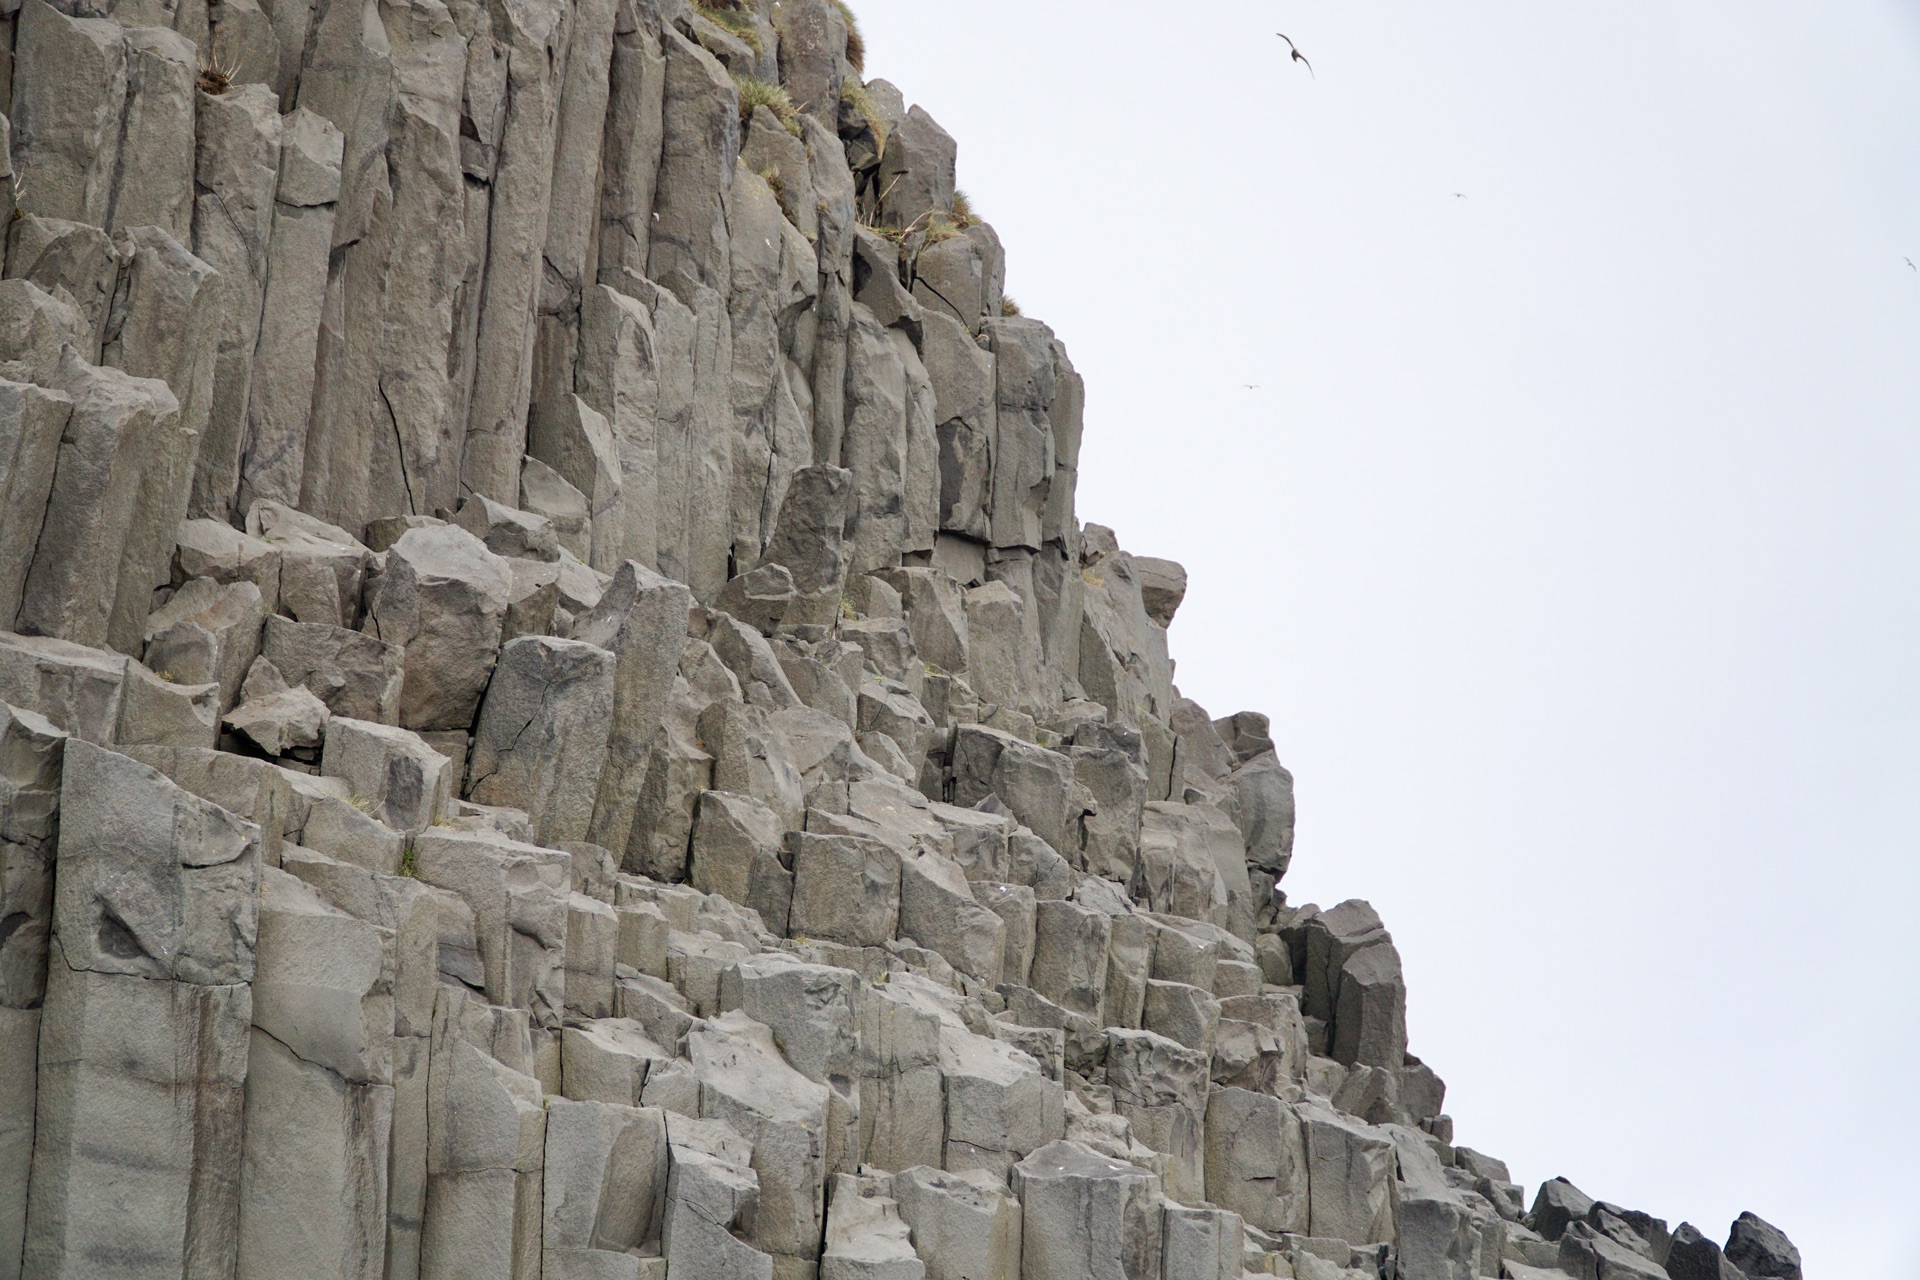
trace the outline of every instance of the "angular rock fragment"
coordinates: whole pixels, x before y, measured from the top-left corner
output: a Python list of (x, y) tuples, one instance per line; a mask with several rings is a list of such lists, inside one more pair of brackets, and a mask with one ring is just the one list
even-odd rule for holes
[(529, 814), (540, 842), (551, 844), (587, 839), (614, 706), (616, 658), (612, 653), (591, 643), (525, 636), (506, 645), (493, 672), (475, 731), (468, 767), (467, 795), (478, 803), (519, 808)]
[(1154, 1280), (1161, 1275), (1162, 1239), (1160, 1220), (1162, 1197), (1158, 1178), (1149, 1172), (1097, 1154), (1079, 1144), (1062, 1141), (1039, 1148), (1014, 1168), (1014, 1185), (1022, 1203), (1023, 1277), (1084, 1276), (1092, 1280)]
[(445, 730), (470, 726), (498, 654), (505, 615), (512, 591), (512, 573), (506, 562), (463, 529), (447, 526), (407, 531), (385, 554), (385, 567), (368, 583), (366, 632), (408, 650), (399, 721), (416, 730)]

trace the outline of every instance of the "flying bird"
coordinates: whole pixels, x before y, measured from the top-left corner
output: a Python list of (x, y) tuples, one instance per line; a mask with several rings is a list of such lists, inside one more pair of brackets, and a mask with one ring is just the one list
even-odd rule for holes
[(1259, 389), (1259, 384), (1243, 384), (1243, 389)]
[(1918, 268), (1911, 257), (1903, 259), (1909, 267), (1917, 273), (1920, 273), (1920, 266)]
[(1312, 77), (1317, 79), (1317, 75), (1314, 71), (1311, 63), (1299, 50), (1292, 40), (1283, 33), (1274, 33), (1289, 45), (1292, 60), (1306, 65)]
[(1465, 200), (1469, 197), (1463, 193), (1456, 192), (1451, 194), (1453, 194), (1454, 198)]

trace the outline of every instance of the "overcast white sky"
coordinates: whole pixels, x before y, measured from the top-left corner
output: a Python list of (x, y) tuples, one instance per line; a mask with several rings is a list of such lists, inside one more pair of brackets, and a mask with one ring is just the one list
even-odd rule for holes
[[(1718, 1236), (1747, 1208), (1795, 1236), (1812, 1280), (1920, 1278), (1920, 1167), (1907, 1138), (1920, 1054), (1920, 272), (1920, 52), (1920, 8), (1910, 0), (1634, 0), (1591, 6), (1516, 0), (1215, 0), (1202, 6), (1122, 0), (858, 0), (876, 74), (892, 79), (958, 138), (962, 184), (1008, 243), (1010, 292), (1065, 339), (1090, 386), (1080, 511), (1137, 551), (1182, 560), (1193, 584), (1172, 636), (1183, 689), (1215, 712), (1267, 710), (1302, 804), (1293, 900), (1372, 899), (1397, 936), (1409, 973), (1413, 1046), (1448, 1079), (1459, 1141), (1507, 1159), (1529, 1184), (1551, 1176)], [(1294, 36), (1319, 73), (1288, 63), (1275, 30)]]

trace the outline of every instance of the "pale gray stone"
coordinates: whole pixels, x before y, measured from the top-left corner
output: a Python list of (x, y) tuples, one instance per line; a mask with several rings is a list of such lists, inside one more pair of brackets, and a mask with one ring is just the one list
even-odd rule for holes
[(546, 1115), (540, 1082), (489, 1054), (487, 1040), (472, 1038), (483, 1028), (462, 1025), (464, 998), (443, 987), (434, 1025), (428, 1096), (428, 1160), (419, 1275), (427, 1280), (448, 1280), (468, 1276), (532, 1277), (539, 1274)]
[(902, 1218), (909, 1224), (915, 1250), (926, 1263), (928, 1280), (1019, 1280), (1021, 1273), (1021, 1205), (1001, 1182), (982, 1172), (952, 1174), (921, 1165), (898, 1172), (890, 1182)]
[(494, 554), (511, 558), (548, 562), (558, 562), (559, 542), (553, 526), (545, 518), (478, 495), (468, 496), (451, 522), (477, 538)]
[[(63, 354), (55, 385), (74, 401), (60, 450), (45, 523), (26, 582), (18, 623), (22, 630), (91, 645), (106, 645), (118, 624), (127, 627), (118, 644), (123, 651), (136, 647), (150, 589), (166, 580), (164, 569), (150, 582), (147, 548), (133, 540), (137, 522), (142, 523), (146, 478), (154, 463), (154, 451), (178, 431), (180, 404), (164, 383), (87, 365), (70, 347)], [(139, 615), (129, 620), (119, 617), (123, 597), (128, 601), (139, 582)], [(168, 525), (166, 555), (170, 559), (172, 525)]]
[(246, 532), (275, 546), (281, 552), (280, 611), (299, 622), (351, 628), (360, 622), (361, 598), (370, 556), (369, 550), (345, 530), (275, 500), (265, 498), (248, 508)]
[(71, 740), (66, 747), (55, 930), (43, 1024), (37, 1128), (24, 1272), (52, 1276), (115, 1274), (151, 1276), (229, 1272), (234, 1264), (242, 1103), (256, 938), (259, 850), (255, 828), (181, 790), (146, 766), (87, 743)]
[(404, 650), (370, 635), (323, 623), (296, 622), (282, 617), (270, 617), (266, 624), (262, 654), (289, 683), (304, 687), (321, 700), (332, 715), (397, 726), (404, 673)]
[(819, 1266), (820, 1280), (925, 1280), (928, 1268), (916, 1255), (907, 1224), (902, 1219), (897, 1201), (885, 1194), (886, 1181), (876, 1177), (859, 1177), (842, 1173), (832, 1179), (830, 1208), (827, 1215), (824, 1247)]
[(753, 1243), (776, 1257), (811, 1259), (819, 1247), (823, 1226), (828, 1089), (805, 1078), (782, 1058), (769, 1029), (738, 1012), (710, 1019), (688, 1035), (687, 1053), (701, 1082), (702, 1118), (722, 1120), (753, 1143), (752, 1166), (759, 1177), (760, 1197), (752, 1228)]
[(13, 162), (26, 198), (22, 207), (28, 213), (104, 226), (111, 216), (117, 165), (123, 135), (128, 85), (128, 55), (123, 27), (104, 19), (71, 17), (40, 0), (30, 0), (21, 6), (14, 51), (16, 72), (11, 108)]
[(166, 604), (145, 618), (143, 659), (148, 667), (174, 682), (199, 684), (208, 682), (218, 686), (220, 708), (233, 707), (241, 695), (241, 686), (259, 653), (268, 610), (259, 588), (248, 580), (223, 585), (202, 577), (182, 583)]
[(1205, 1122), (1210, 1081), (1208, 1055), (1150, 1032), (1108, 1029), (1107, 1082), (1113, 1092), (1115, 1109), (1130, 1121), (1137, 1141), (1170, 1157), (1165, 1172), (1168, 1194), (1189, 1203), (1205, 1200)]
[(402, 689), (400, 721), (409, 728), (429, 730), (464, 728), (471, 723), (496, 659), (512, 587), (512, 572), (506, 562), (461, 528), (447, 527), (408, 530), (385, 554), (385, 565), (368, 584), (366, 632), (407, 649), (406, 673)]
[(753, 1231), (760, 1197), (759, 1177), (750, 1163), (754, 1145), (725, 1122), (668, 1114), (670, 1165), (663, 1247), (670, 1274), (701, 1280), (773, 1280), (773, 1260), (740, 1237)]
[(715, 790), (700, 796), (693, 832), (689, 872), (692, 885), (703, 892), (716, 893), (759, 912), (768, 929), (784, 936), (788, 931), (794, 876), (783, 862), (784, 825), (774, 811), (752, 797)]
[(183, 684), (162, 678), (139, 663), (128, 660), (121, 700), (119, 723), (113, 738), (119, 744), (211, 748), (218, 738), (220, 719), (220, 690), (218, 684)]
[(592, 1275), (596, 1272), (571, 1270), (587, 1262), (578, 1255), (598, 1253), (619, 1257), (650, 1246), (657, 1253), (663, 1232), (669, 1171), (667, 1124), (664, 1112), (596, 1101), (554, 1101), (548, 1103), (541, 1240), (547, 1276)]
[(1148, 1171), (1101, 1156), (1080, 1144), (1062, 1141), (1038, 1149), (1014, 1168), (1014, 1184), (1023, 1209), (1023, 1280), (1039, 1280), (1059, 1276), (1083, 1276), (1091, 1280), (1158, 1280), (1162, 1262), (1160, 1179)]
[(34, 1143), (37, 1081), (37, 1055), (41, 1016), (40, 1008), (24, 1009), (0, 1006), (0, 1260), (0, 1276), (18, 1280), (28, 1210), (29, 1184)]
[(1245, 1236), (1242, 1219), (1236, 1213), (1214, 1209), (1192, 1208), (1170, 1203), (1163, 1210), (1163, 1280), (1241, 1280)]
[(1205, 1199), (1240, 1214), (1247, 1224), (1268, 1232), (1306, 1234), (1310, 1226), (1310, 1189), (1305, 1138), (1297, 1114), (1277, 1097), (1237, 1088), (1215, 1088), (1207, 1102), (1205, 1137)]
[(880, 946), (894, 937), (899, 919), (902, 869), (900, 853), (882, 842), (858, 836), (797, 833), (790, 837), (794, 864), (795, 888), (789, 923), (791, 936), (813, 938), (855, 946)]
[(398, 831), (420, 833), (447, 813), (451, 792), (451, 763), (409, 730), (336, 716), (329, 723), (321, 766), (323, 774), (344, 781), (354, 802), (372, 816)]
[[(6, 270), (9, 278), (23, 279), (75, 306), (79, 323), (68, 340), (88, 362), (98, 359), (102, 338), (107, 328), (121, 265), (119, 252), (107, 234), (96, 225), (24, 213), (16, 214), (7, 232)], [(59, 347), (24, 354), (36, 370), (58, 365)], [(46, 376), (36, 374), (35, 381), (47, 381)]]
[(576, 622), (572, 638), (598, 645), (615, 653), (614, 698), (605, 766), (600, 778), (589, 839), (627, 859), (633, 852), (640, 790), (663, 725), (686, 638), (692, 595), (687, 586), (664, 578), (635, 561), (624, 561), (597, 607)]
[(15, 379), (41, 385), (56, 375), (62, 346), (71, 345), (86, 354), (97, 346), (98, 332), (77, 306), (71, 293), (60, 283), (50, 282), (59, 296), (31, 280), (10, 278), (0, 281), (0, 349), (7, 350)]
[[(246, 420), (266, 286), (283, 127), (277, 96), (263, 83), (241, 83), (224, 94), (197, 94), (194, 224), (191, 245), (195, 254), (219, 274), (212, 284), (211, 320), (216, 327), (209, 388), (209, 407), (194, 474), (190, 511), (223, 521), (231, 515), (246, 438)], [(248, 19), (265, 20), (251, 0), (237, 0), (226, 7), (237, 21), (221, 23), (223, 37)], [(245, 57), (228, 38), (222, 57)]]
[(478, 803), (519, 808), (529, 814), (542, 844), (587, 839), (614, 709), (616, 657), (611, 651), (586, 642), (524, 636), (506, 645), (495, 668), (475, 730), (466, 793)]
[[(609, 418), (579, 396), (568, 395), (535, 405), (529, 427), (528, 454), (551, 468), (587, 499), (590, 534), (587, 562), (604, 572), (614, 572), (626, 557), (651, 562), (655, 555), (653, 540), (644, 534), (633, 536), (633, 514), (622, 501), (625, 467), (621, 443)], [(611, 408), (632, 418), (645, 410), (640, 405), (622, 404), (620, 391), (627, 391), (616, 362)], [(638, 474), (646, 462), (636, 458), (635, 469)], [(611, 357), (617, 362), (622, 351)]]
[(538, 1026), (557, 1027), (565, 1007), (564, 986), (570, 889), (568, 854), (493, 837), (430, 829), (414, 837), (415, 876), (424, 881), (456, 893), (472, 908), (488, 998), (501, 1005), (529, 1010)]
[(620, 919), (612, 906), (575, 891), (568, 896), (565, 971), (565, 1006), (570, 1015), (588, 1019), (609, 1018), (614, 1011), (617, 955), (619, 949)]
[(240, 1171), (238, 1277), (268, 1277), (309, 1270), (340, 1276), (380, 1275), (387, 1232), (387, 1172), (393, 1098), (393, 1000), (383, 931), (327, 904), (314, 890), (284, 872), (264, 872), (246, 1095), (246, 1134)]
[(975, 806), (992, 794), (1055, 850), (1077, 847), (1068, 837), (1068, 803), (1074, 776), (1071, 759), (987, 726), (969, 725), (957, 729), (954, 747), (954, 803)]
[(72, 398), (62, 392), (0, 379), (0, 498), (0, 623), (12, 626), (16, 618), (47, 511), (63, 437), (73, 405)]
[(326, 295), (344, 143), (343, 133), (327, 118), (301, 105), (283, 119), (279, 169), (267, 255), (266, 280), (248, 397), (246, 430), (234, 511), (250, 511), (258, 499), (294, 504), (302, 498), (318, 344)]

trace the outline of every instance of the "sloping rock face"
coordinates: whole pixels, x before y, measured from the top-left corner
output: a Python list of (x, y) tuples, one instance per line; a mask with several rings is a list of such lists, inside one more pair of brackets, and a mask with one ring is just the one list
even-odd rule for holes
[(1440, 1078), (1408, 1049), (1401, 956), (1370, 906), (1291, 906), (1278, 885), (1293, 855), (1293, 788), (1262, 715), (1211, 716), (1175, 688), (1167, 638), (1187, 579), (1075, 515), (1083, 389), (1060, 339), (1007, 302), (1001, 241), (955, 199), (956, 142), (890, 84), (861, 81), (848, 11), (835, 0), (423, 0), (22, 1), (0, 13), (0, 192), (0, 1086), (0, 1278), (289, 1280), (1229, 1280), (1236, 1277), (1799, 1277), (1793, 1245), (1748, 1214), (1726, 1246), (1552, 1181), (1529, 1203), (1500, 1161), (1454, 1143)]

